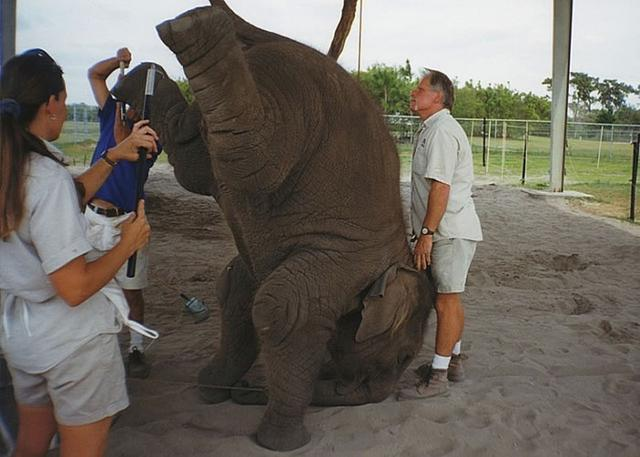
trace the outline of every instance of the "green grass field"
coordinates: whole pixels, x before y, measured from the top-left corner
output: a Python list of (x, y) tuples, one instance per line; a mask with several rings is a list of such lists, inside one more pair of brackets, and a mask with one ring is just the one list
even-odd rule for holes
[[(81, 122), (67, 121), (64, 125), (63, 131), (60, 137), (54, 144), (63, 151), (68, 160), (71, 165), (84, 166), (88, 166), (89, 164), (99, 136), (99, 124), (94, 122), (84, 123)], [(161, 154), (158, 159), (158, 163), (168, 162), (165, 154)]]
[[(564, 183), (565, 190), (574, 190), (593, 195), (594, 200), (576, 204), (587, 210), (598, 214), (621, 219), (629, 219), (631, 169), (632, 165), (632, 144), (604, 142), (601, 147), (599, 162), (598, 157), (599, 141), (590, 140), (570, 139), (565, 164), (566, 173)], [(521, 185), (523, 150), (523, 139), (507, 139), (504, 144), (504, 153), (502, 138), (492, 138), (485, 168), (482, 162), (482, 141), (480, 137), (473, 137), (474, 166), (476, 177), (489, 179), (498, 183), (508, 185)], [(73, 165), (88, 166), (98, 135), (98, 123), (75, 123), (69, 120), (65, 125), (62, 135), (55, 143), (63, 151)], [(545, 190), (549, 184), (549, 137), (531, 135), (527, 147), (527, 165), (524, 186)], [(412, 148), (411, 144), (399, 144), (398, 148), (401, 164), (402, 176), (409, 178), (410, 171)], [(159, 163), (167, 162), (166, 154), (160, 154)], [(640, 222), (640, 211), (636, 211), (636, 220)]]

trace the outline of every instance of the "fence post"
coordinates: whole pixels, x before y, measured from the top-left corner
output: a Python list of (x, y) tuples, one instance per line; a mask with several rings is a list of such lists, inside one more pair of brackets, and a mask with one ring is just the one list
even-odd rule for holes
[(599, 168), (601, 155), (602, 141), (603, 140), (604, 126), (601, 126), (600, 137), (598, 150), (597, 161), (597, 168)]
[(501, 179), (504, 180), (504, 175), (505, 159), (506, 149), (507, 129), (507, 125), (506, 120), (503, 120), (502, 131), (502, 148), (501, 169)]
[(632, 222), (635, 222), (635, 205), (637, 184), (638, 170), (638, 164), (640, 152), (640, 134), (638, 134), (634, 143), (633, 141), (632, 173), (631, 182), (630, 211), (630, 217), (629, 217)]
[(482, 134), (482, 146), (483, 150), (482, 157), (482, 164), (483, 168), (486, 167), (486, 156), (487, 152), (486, 147), (486, 131), (487, 133), (486, 125), (486, 117), (483, 117)]
[(487, 142), (486, 161), (485, 174), (488, 174), (489, 170), (490, 155), (491, 135), (492, 121), (493, 120), (489, 119), (488, 124), (488, 133)]
[(471, 150), (473, 153), (473, 141), (474, 125), (474, 121), (472, 118), (471, 122), (470, 137), (470, 142)]
[(525, 121), (524, 146), (523, 144), (523, 156), (522, 167), (521, 184), (523, 185), (525, 184), (526, 176), (527, 150), (528, 144), (528, 123), (529, 122)]
[(611, 126), (610, 142), (609, 149), (609, 160), (612, 160), (613, 140), (614, 140), (614, 126), (612, 123)]

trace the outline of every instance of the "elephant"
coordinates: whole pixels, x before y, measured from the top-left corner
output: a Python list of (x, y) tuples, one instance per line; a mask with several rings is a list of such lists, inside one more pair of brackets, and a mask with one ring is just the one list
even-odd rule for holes
[[(266, 375), (266, 408), (255, 437), (261, 446), (282, 452), (303, 446), (311, 439), (303, 420), (308, 405), (354, 405), (382, 401), (394, 391), (399, 378), (421, 348), (435, 294), (430, 277), (414, 269), (404, 223), (400, 193), (398, 153), (378, 107), (353, 77), (332, 58), (293, 40), (253, 26), (236, 15), (224, 1), (212, 0), (211, 5), (193, 9), (156, 27), (160, 37), (181, 62), (196, 100), (189, 106), (176, 84), (160, 68), (149, 118), (160, 137), (178, 182), (190, 192), (213, 196), (223, 211), (238, 251), (217, 280), (217, 290), (222, 322), (219, 350), (198, 375), (200, 396), (211, 404), (229, 399), (231, 391), (218, 386), (232, 386), (242, 379), (260, 354), (264, 359)], [(113, 90), (114, 95), (140, 110), (146, 70), (149, 62), (134, 68)]]

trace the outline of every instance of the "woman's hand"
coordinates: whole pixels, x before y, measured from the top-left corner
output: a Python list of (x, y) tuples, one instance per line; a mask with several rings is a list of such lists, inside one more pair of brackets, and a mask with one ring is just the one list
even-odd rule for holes
[(134, 161), (138, 160), (138, 148), (144, 148), (147, 152), (147, 158), (151, 158), (153, 153), (157, 153), (158, 149), (156, 142), (159, 138), (157, 134), (149, 125), (149, 120), (141, 120), (134, 124), (131, 134), (121, 142), (111, 149), (109, 155), (112, 160), (121, 160)]
[(120, 226), (121, 232), (121, 242), (128, 248), (131, 255), (146, 245), (149, 241), (151, 231), (150, 226), (146, 218), (144, 206), (144, 200), (139, 200), (136, 214), (123, 222)]

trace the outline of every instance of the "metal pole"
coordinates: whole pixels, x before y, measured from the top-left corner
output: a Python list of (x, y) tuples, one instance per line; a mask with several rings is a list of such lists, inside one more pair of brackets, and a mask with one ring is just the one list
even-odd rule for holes
[(501, 169), (501, 179), (504, 179), (504, 173), (505, 161), (506, 149), (507, 127), (506, 121), (503, 121), (502, 130), (502, 148)]
[(612, 159), (612, 155), (614, 138), (614, 126), (612, 123), (611, 125), (610, 143), (609, 148), (609, 157), (610, 161)]
[(522, 167), (521, 184), (523, 185), (525, 184), (526, 176), (527, 152), (528, 144), (528, 138), (529, 134), (528, 127), (528, 122), (525, 122), (524, 144), (523, 147), (523, 156)]
[(566, 145), (567, 110), (570, 56), (572, 18), (572, 8), (573, 0), (553, 0), (553, 46), (552, 91), (551, 132), (550, 150), (551, 154), (550, 186), (552, 192), (559, 192), (563, 191), (565, 151)]
[(2, 0), (0, 3), (0, 64), (4, 64), (9, 59), (15, 55), (16, 23), (16, 0)]
[(629, 217), (632, 222), (635, 222), (635, 210), (636, 194), (637, 186), (638, 170), (638, 166), (640, 151), (640, 134), (638, 134), (636, 140), (633, 144), (632, 172), (631, 183), (630, 210), (630, 217)]
[(492, 123), (491, 118), (488, 122), (488, 131), (487, 144), (486, 161), (485, 174), (488, 174), (489, 168), (490, 159), (490, 155), (491, 135)]
[(601, 126), (601, 130), (600, 135), (599, 145), (597, 157), (597, 168), (599, 168), (601, 156), (602, 142), (603, 138), (604, 126)]
[(486, 146), (486, 142), (487, 122), (486, 117), (483, 117), (482, 136), (482, 148), (483, 152), (482, 157), (482, 166), (486, 168), (486, 157), (487, 153)]
[(472, 152), (473, 152), (473, 142), (474, 134), (473, 136), (474, 130), (474, 121), (472, 118), (471, 122), (470, 137), (470, 144)]
[(360, 0), (359, 20), (358, 43), (357, 75), (358, 79), (360, 78), (361, 66), (361, 59), (362, 37), (362, 24), (363, 10), (363, 6), (364, 0)]

